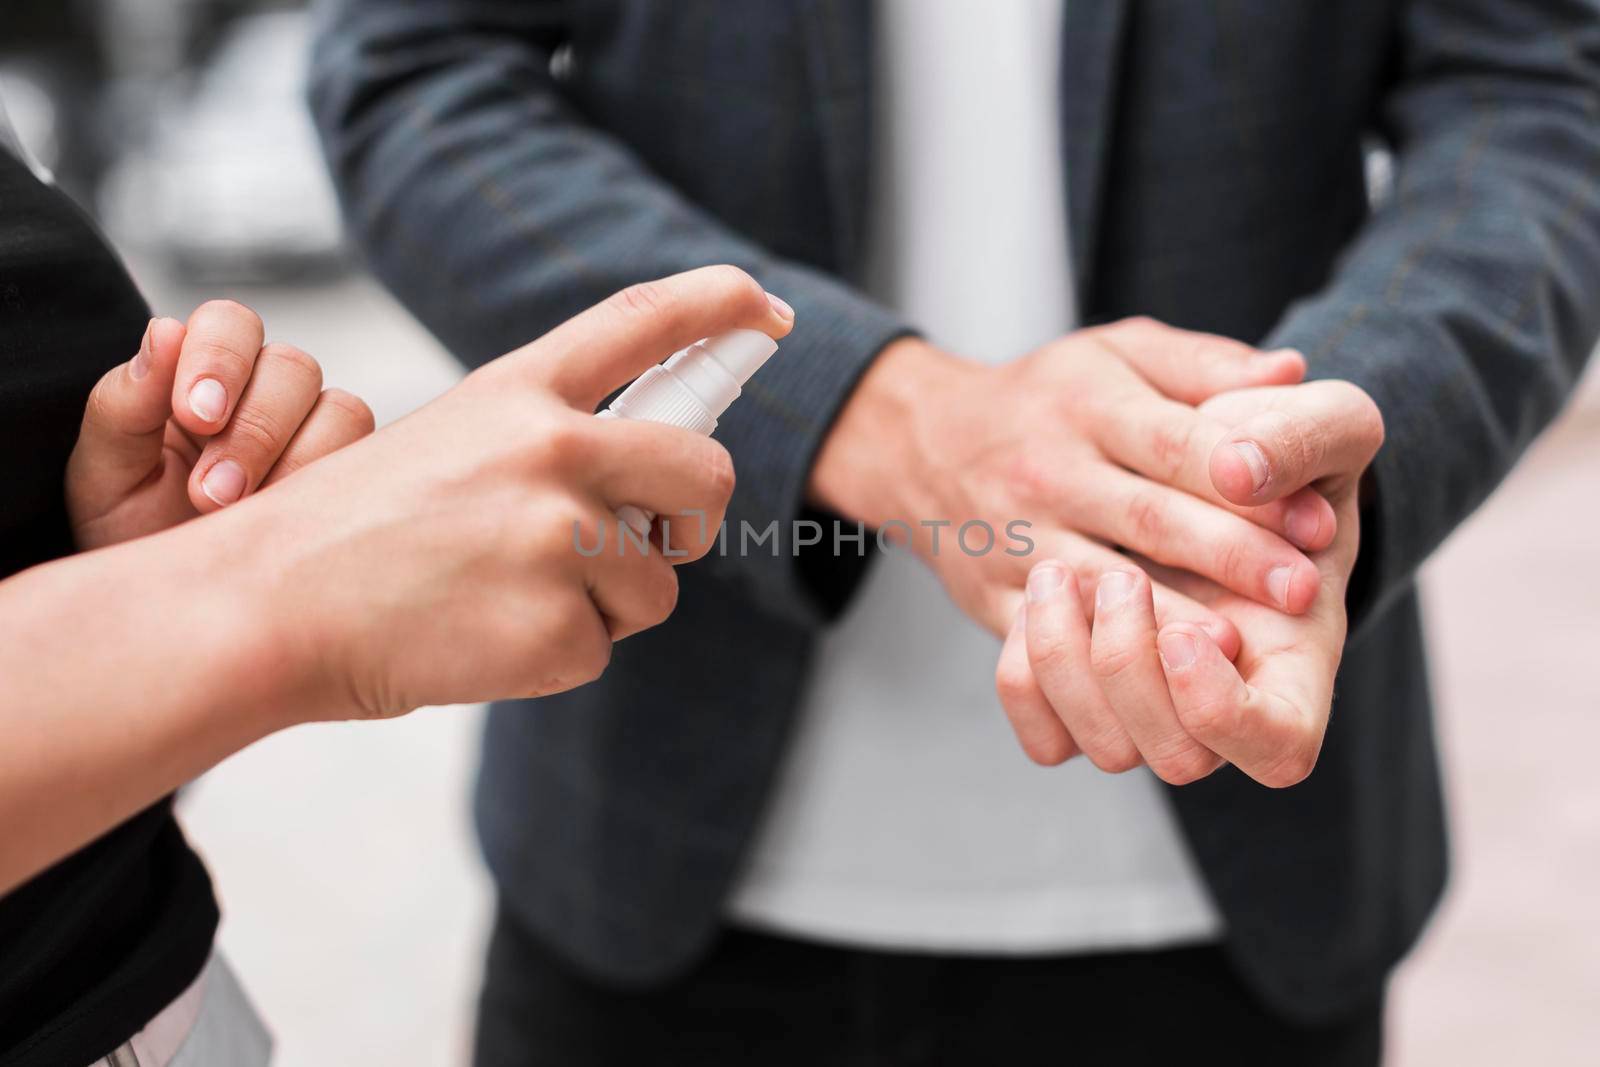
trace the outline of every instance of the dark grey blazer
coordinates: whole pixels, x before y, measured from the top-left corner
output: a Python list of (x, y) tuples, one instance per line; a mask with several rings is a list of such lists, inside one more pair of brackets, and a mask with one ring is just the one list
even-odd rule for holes
[[(1351, 378), (1376, 398), (1387, 420), (1336, 708), (1319, 767), (1305, 784), (1274, 793), (1229, 770), (1169, 794), (1228, 925), (1228, 947), (1243, 975), (1286, 1015), (1317, 1019), (1373, 993), (1428, 919), (1445, 879), (1444, 829), (1413, 572), (1485, 497), (1563, 401), (1600, 329), (1600, 20), (1594, 2), (1536, 0), (1070, 0), (1061, 93), (1079, 306), (1095, 321), (1133, 313), (1307, 353), (1315, 375)], [(801, 514), (807, 470), (830, 421), (868, 361), (906, 325), (851, 288), (862, 240), (869, 143), (870, 4), (836, 0), (328, 0), (314, 63), (313, 103), (352, 226), (380, 277), (469, 365), (509, 350), (626, 283), (716, 261), (739, 263), (796, 306), (799, 327), (718, 432), (735, 456), (741, 481), (728, 518), (764, 525)], [(668, 625), (624, 643), (600, 683), (556, 698), (495, 708), (489, 726), (476, 805), (483, 846), (507, 908), (591, 973), (618, 982), (655, 983), (690, 965), (710, 940), (783, 747), (815, 632), (841, 607), (859, 563), (760, 555), (706, 561), (683, 572), (681, 608)], [(1375, 137), (1396, 155), (1394, 194), (1374, 213), (1364, 190), (1363, 143)]]

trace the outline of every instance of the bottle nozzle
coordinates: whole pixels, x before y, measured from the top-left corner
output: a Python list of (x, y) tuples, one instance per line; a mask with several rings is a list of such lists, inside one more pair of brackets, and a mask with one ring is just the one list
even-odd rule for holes
[(742, 386), (752, 377), (777, 350), (778, 343), (761, 331), (746, 329), (737, 329), (703, 340), (699, 345)]

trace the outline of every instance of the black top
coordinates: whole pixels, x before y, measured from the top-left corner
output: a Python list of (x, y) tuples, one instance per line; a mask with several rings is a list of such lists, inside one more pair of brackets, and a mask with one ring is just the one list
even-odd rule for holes
[[(123, 1043), (194, 980), (209, 954), (219, 916), (208, 876), (172, 816), (169, 797), (0, 899), (0, 1067), (83, 1067)], [(60, 193), (41, 184), (11, 154), (0, 147), (0, 425), (6, 445), (0, 452), (0, 577), (73, 551), (62, 495), (64, 470), (89, 392), (103, 371), (136, 352), (149, 311), (117, 258), (81, 212)]]

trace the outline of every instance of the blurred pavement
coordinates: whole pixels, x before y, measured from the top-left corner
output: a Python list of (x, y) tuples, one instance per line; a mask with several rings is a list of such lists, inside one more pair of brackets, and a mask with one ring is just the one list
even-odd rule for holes
[(1600, 1064), (1600, 779), (1600, 522), (1600, 373), (1591, 368), (1575, 404), (1533, 449), (1503, 487), (1429, 562), (1424, 586), (1441, 741), (1453, 827), (1453, 878), (1443, 909), (1395, 985), (1391, 1048), (1400, 1067), (1530, 1064), (1553, 1067)]
[[(1581, 403), (1535, 450), (1516, 475), (1429, 565), (1426, 580), (1442, 738), (1454, 811), (1455, 871), (1451, 894), (1422, 947), (1397, 980), (1391, 1018), (1392, 1062), (1403, 1067), (1594, 1063), (1600, 1054), (1600, 922), (1593, 905), (1600, 887), (1600, 673), (1594, 669), (1600, 635), (1600, 381), (1591, 374)], [(268, 740), (228, 761), (189, 792), (182, 805), (187, 829), (211, 865), (226, 909), (221, 941), (278, 1038), (278, 1067), (342, 1064), (444, 1065), (465, 1063), (489, 891), (469, 825), (468, 796), (481, 708), (432, 709), (393, 723), (304, 727)], [(460, 372), (434, 342), (369, 281), (347, 278), (316, 287), (189, 291), (137, 263), (134, 270), (159, 313), (183, 316), (204, 297), (232, 295), (262, 312), (271, 338), (295, 342), (323, 361), (328, 382), (356, 391), (388, 422), (448, 387)]]

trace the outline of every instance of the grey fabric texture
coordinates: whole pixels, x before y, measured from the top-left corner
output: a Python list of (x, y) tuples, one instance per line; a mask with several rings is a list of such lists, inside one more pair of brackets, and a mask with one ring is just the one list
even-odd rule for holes
[(151, 1063), (140, 1057), (132, 1042), (126, 1043), (90, 1067), (263, 1067), (267, 1067), (272, 1058), (273, 1040), (225, 957), (214, 953), (201, 974), (204, 984), (199, 1012), (188, 1034), (164, 1062)]
[(214, 955), (206, 971), (206, 988), (201, 1011), (189, 1035), (178, 1049), (167, 1067), (266, 1067), (272, 1058), (272, 1038), (226, 959), (220, 955)]
[[(1388, 423), (1351, 606), (1353, 627), (1325, 752), (1307, 783), (1274, 793), (1229, 770), (1170, 795), (1228, 927), (1228, 952), (1261, 996), (1291, 1018), (1330, 1018), (1371, 996), (1425, 924), (1446, 879), (1444, 826), (1414, 574), (1427, 555), (1486, 497), (1565, 398), (1600, 330), (1600, 15), (1590, 0), (1349, 0), (1341, 4), (1090, 0), (1066, 4), (1062, 109), (1079, 305), (1092, 322), (1133, 314), (1307, 352), (1314, 375), (1354, 379), (1375, 397)], [(820, 441), (863, 370), (887, 341), (913, 329), (856, 292), (869, 158), (870, 5), (837, 0), (748, 3), (741, 0), (324, 0), (311, 101), (353, 230), (379, 276), (469, 366), (513, 348), (625, 284), (712, 262), (736, 262), (797, 308), (798, 328), (718, 430), (741, 474), (728, 519), (760, 526), (805, 514), (804, 485)], [(601, 682), (561, 697), (496, 706), (489, 723), (476, 809), (485, 853), (509, 912), (589, 973), (617, 983), (657, 983), (692, 965), (711, 937), (785, 740), (814, 634), (843, 605), (863, 562), (787, 552), (711, 559), (683, 571), (680, 610), (667, 625), (623, 643)], [(1374, 211), (1365, 193), (1364, 148), (1375, 138), (1394, 153), (1395, 195)]]

